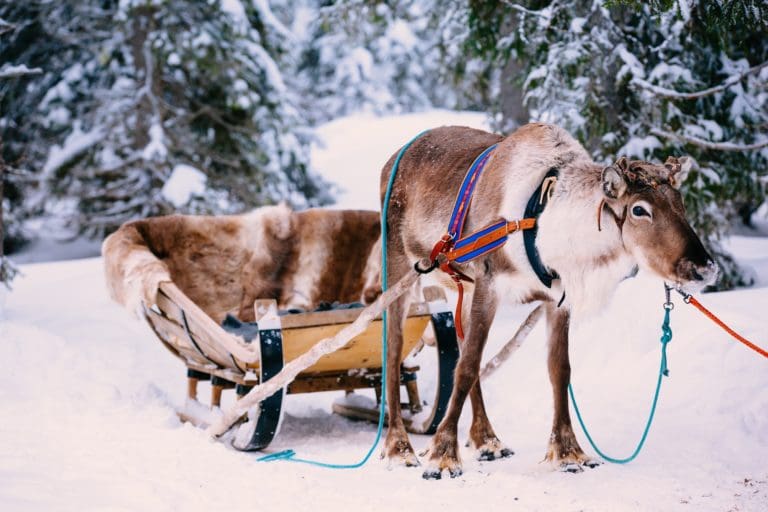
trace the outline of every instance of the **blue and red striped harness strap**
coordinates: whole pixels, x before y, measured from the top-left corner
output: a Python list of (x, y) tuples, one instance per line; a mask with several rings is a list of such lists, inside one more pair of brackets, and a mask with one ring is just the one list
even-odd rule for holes
[(463, 281), (473, 282), (470, 278), (457, 269), (452, 263), (466, 263), (501, 247), (507, 240), (510, 233), (520, 230), (536, 230), (536, 218), (551, 193), (553, 182), (547, 182), (547, 189), (543, 190), (544, 182), (534, 195), (541, 209), (520, 220), (508, 221), (502, 218), (468, 235), (462, 237), (463, 229), (477, 183), (497, 144), (494, 144), (482, 152), (474, 161), (467, 172), (458, 193), (446, 233), (435, 245), (430, 255), (430, 259), (433, 263), (431, 268), (439, 268), (450, 276), (458, 287), (458, 298), (455, 316), (456, 322), (456, 331), (459, 338), (463, 340), (464, 334), (461, 319), (461, 314), (463, 299)]

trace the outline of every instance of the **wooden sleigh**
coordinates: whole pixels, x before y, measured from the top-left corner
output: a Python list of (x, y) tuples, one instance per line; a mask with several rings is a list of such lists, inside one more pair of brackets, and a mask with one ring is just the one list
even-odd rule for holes
[[(284, 365), (308, 351), (317, 341), (334, 335), (357, 318), (363, 308), (309, 312), (279, 316), (276, 300), (257, 300), (254, 306), (259, 335), (250, 343), (227, 332), (207, 315), (173, 283), (163, 283), (159, 286), (156, 305), (143, 308), (146, 319), (161, 342), (187, 366), (188, 400), (196, 404), (198, 381), (211, 380), (211, 408), (220, 408), (222, 391), (233, 388), (239, 398), (280, 372)], [(286, 394), (341, 390), (349, 394), (358, 389), (373, 388), (379, 401), (381, 394), (381, 343), (382, 321), (379, 316), (363, 333), (351, 339), (342, 349), (322, 357), (315, 364), (299, 374), (287, 387), (262, 401), (257, 416), (248, 415), (243, 421), (256, 423), (240, 430), (247, 432), (247, 439), (232, 444), (243, 450), (259, 450), (268, 446), (277, 432), (282, 415), (282, 406)], [(401, 367), (401, 382), (406, 388), (408, 403), (402, 406), (413, 414), (406, 428), (413, 433), (433, 434), (445, 413), (453, 386), (453, 373), (459, 354), (453, 318), (442, 290), (436, 287), (424, 288), (424, 301), (411, 306), (404, 327), (404, 341), (401, 360), (425, 347), (423, 336), (429, 324), (433, 328), (435, 344), (426, 350), (434, 350), (437, 357), (437, 377), (436, 396), (430, 406), (422, 402), (419, 393), (417, 375), (420, 368), (416, 366)], [(378, 407), (359, 407), (353, 399), (334, 404), (334, 411), (347, 417), (372, 420), (378, 420)]]

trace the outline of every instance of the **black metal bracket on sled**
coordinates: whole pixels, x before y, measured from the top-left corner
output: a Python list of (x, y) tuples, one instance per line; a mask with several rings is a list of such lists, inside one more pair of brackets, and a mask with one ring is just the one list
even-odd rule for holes
[[(238, 450), (246, 451), (261, 450), (270, 444), (278, 430), (282, 414), (282, 406), (285, 390), (280, 389), (271, 396), (263, 400), (260, 404), (260, 412), (251, 438), (245, 445), (237, 446)], [(259, 330), (259, 338), (261, 354), (259, 368), (259, 382), (264, 383), (282, 370), (284, 363), (282, 334), (280, 329)], [(238, 394), (244, 394), (250, 391), (250, 387), (240, 385), (237, 390)]]

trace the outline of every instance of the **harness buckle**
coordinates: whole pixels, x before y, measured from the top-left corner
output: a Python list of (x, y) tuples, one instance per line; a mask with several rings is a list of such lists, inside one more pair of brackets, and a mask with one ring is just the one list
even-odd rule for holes
[(438, 268), (439, 264), (437, 259), (433, 260), (430, 266), (425, 269), (420, 268), (419, 265), (419, 261), (417, 260), (414, 264), (414, 269), (417, 273), (422, 274), (427, 274)]
[[(685, 292), (682, 288), (682, 284), (678, 282), (677, 281), (674, 288), (683, 298), (684, 303), (689, 304), (692, 298), (692, 295)], [(670, 289), (672, 289), (671, 286)]]
[(671, 298), (671, 290), (674, 289), (665, 282), (664, 284), (665, 294), (665, 301), (663, 304), (663, 308), (667, 310), (671, 310), (674, 309), (674, 303), (672, 303)]

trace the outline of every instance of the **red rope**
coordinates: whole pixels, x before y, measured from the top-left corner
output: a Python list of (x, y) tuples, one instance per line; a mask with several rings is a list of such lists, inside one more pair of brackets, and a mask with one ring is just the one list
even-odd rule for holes
[(686, 302), (690, 303), (701, 311), (705, 315), (731, 335), (731, 336), (764, 357), (768, 358), (768, 351), (765, 350), (751, 342), (733, 330), (715, 315), (707, 309), (692, 296), (688, 295), (686, 298)]

